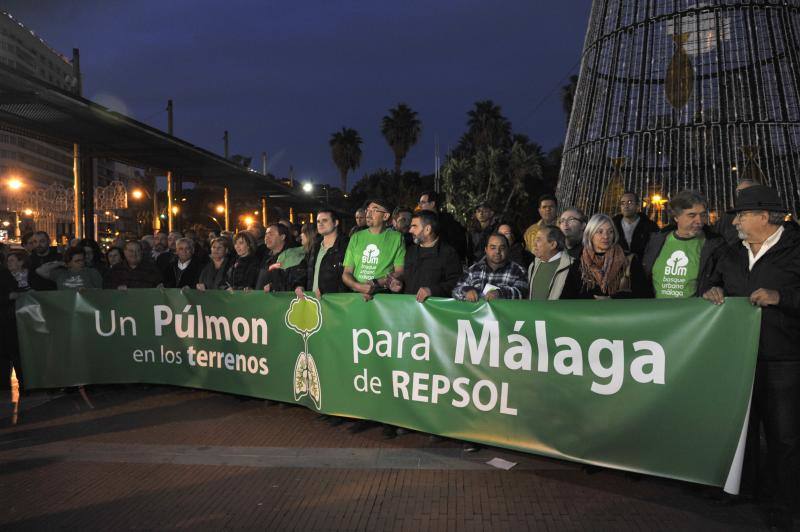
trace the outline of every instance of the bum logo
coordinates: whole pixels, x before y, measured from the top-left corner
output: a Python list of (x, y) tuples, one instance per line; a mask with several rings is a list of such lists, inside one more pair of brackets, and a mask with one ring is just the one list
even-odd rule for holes
[(322, 322), (320, 304), (316, 299), (307, 296), (303, 298), (296, 298), (291, 301), (285, 317), (285, 322), (287, 326), (302, 336), (304, 344), (304, 351), (299, 354), (295, 364), (293, 379), (293, 388), (295, 401), (299, 401), (302, 397), (309, 396), (317, 409), (321, 409), (322, 398), (321, 393), (321, 385), (319, 375), (315, 361), (308, 348), (308, 338), (320, 329)]
[(375, 244), (369, 244), (365, 249), (362, 256), (362, 264), (377, 264), (379, 260), (380, 250)]
[(666, 260), (665, 275), (686, 276), (687, 272), (687, 267), (689, 260), (685, 252), (681, 250), (677, 250)]

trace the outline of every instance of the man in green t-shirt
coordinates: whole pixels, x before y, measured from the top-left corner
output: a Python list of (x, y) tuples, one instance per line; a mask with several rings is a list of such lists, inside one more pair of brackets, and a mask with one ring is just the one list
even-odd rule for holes
[(367, 205), (366, 212), (367, 228), (352, 235), (345, 254), (342, 280), (351, 290), (370, 296), (379, 290), (388, 288), (390, 277), (398, 278), (402, 276), (405, 256), (405, 247), (401, 233), (387, 229), (387, 223), (391, 217), (392, 207), (384, 200), (372, 199)]
[(705, 198), (695, 191), (685, 190), (672, 197), (669, 203), (669, 209), (674, 222), (660, 232), (652, 234), (644, 254), (643, 265), (652, 287), (652, 295), (656, 298), (683, 298), (696, 297), (704, 292), (724, 243), (722, 239), (707, 227), (707, 204)]

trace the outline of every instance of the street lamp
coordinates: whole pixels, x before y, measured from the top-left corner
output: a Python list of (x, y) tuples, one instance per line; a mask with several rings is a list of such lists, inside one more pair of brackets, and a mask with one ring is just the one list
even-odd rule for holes
[(143, 194), (142, 190), (138, 189), (134, 189), (132, 192), (132, 195), (134, 199), (138, 200), (142, 199), (143, 195)]
[(223, 214), (225, 213), (225, 209), (224, 205), (220, 205), (222, 204), (216, 206), (216, 212), (219, 214)]
[(314, 188), (313, 184), (309, 182), (305, 182), (302, 186), (302, 190), (307, 193), (311, 193), (312, 192)]
[(172, 208), (172, 213), (173, 215), (177, 215), (179, 211), (179, 207), (176, 205), (175, 204)]
[(9, 188), (10, 189), (14, 191), (20, 190), (23, 186), (23, 184), (21, 180), (17, 178), (10, 178), (7, 183)]

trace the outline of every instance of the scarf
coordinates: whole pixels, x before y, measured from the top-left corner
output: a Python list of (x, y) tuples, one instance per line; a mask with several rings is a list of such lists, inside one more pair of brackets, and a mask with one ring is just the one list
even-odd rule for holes
[(581, 256), (581, 278), (584, 285), (590, 289), (598, 287), (604, 295), (613, 296), (619, 291), (621, 282), (625, 274), (627, 263), (624, 251), (620, 245), (616, 244), (609, 249), (604, 255), (597, 255), (590, 246), (584, 247)]

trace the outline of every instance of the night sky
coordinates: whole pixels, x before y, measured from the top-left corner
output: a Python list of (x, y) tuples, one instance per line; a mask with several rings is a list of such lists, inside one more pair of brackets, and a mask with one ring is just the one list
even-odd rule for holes
[(331, 160), (328, 139), (344, 125), (358, 130), (364, 141), (362, 163), (350, 185), (367, 172), (393, 166), (393, 155), (380, 133), (380, 121), (390, 107), (404, 101), (420, 114), (423, 136), (405, 160), (404, 169), (433, 173), (434, 139), (437, 134), (443, 151), (454, 145), (465, 130), (466, 114), (476, 100), (491, 99), (499, 104), (517, 132), (524, 133), (548, 150), (564, 141), (565, 124), (558, 91), (568, 75), (577, 72), (590, 5), (589, 0), (549, 1), (408, 0), (403, 2), (374, 1), (218, 1), (0, 0), (0, 8), (9, 12), (57, 50), (70, 57), (73, 46), (80, 48), (85, 97), (154, 126), (166, 130), (166, 99), (175, 100), (175, 135), (220, 154), (224, 129), (231, 131), (230, 153), (253, 156), (253, 166), (260, 170), (260, 152), (268, 151), (270, 172), (284, 177), (292, 164), (297, 179), (338, 184), (338, 173)]

